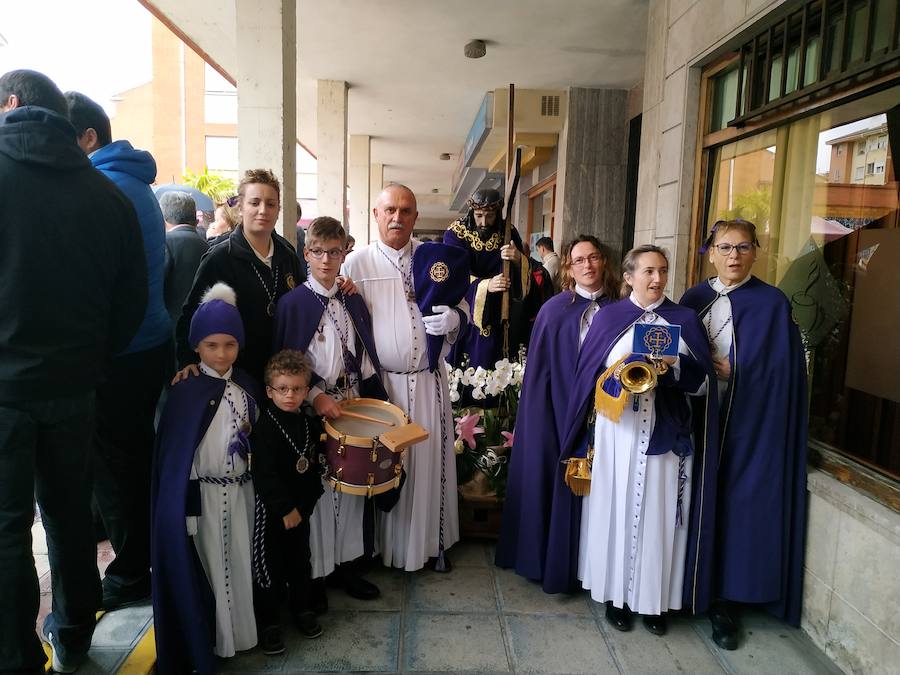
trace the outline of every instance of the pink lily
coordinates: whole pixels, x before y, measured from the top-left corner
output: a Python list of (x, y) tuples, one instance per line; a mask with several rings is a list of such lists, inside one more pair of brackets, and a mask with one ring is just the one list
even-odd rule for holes
[(514, 432), (500, 431), (501, 435), (506, 439), (502, 446), (508, 448), (512, 448), (514, 440)]
[(470, 413), (461, 418), (457, 418), (456, 431), (458, 435), (458, 441), (464, 441), (468, 445), (470, 449), (475, 449), (476, 445), (475, 436), (484, 432), (484, 428), (476, 426), (481, 417), (481, 413)]

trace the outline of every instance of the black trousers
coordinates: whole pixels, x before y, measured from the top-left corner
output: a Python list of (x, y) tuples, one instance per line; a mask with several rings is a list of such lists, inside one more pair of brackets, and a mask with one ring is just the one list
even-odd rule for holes
[(96, 431), (94, 441), (94, 494), (108, 535), (116, 556), (107, 569), (103, 584), (105, 591), (115, 594), (150, 594), (150, 559), (149, 546), (151, 465), (155, 436), (154, 418), (160, 393), (171, 376), (175, 345), (169, 340), (149, 350), (119, 356), (112, 360), (106, 374), (106, 379), (97, 390)]
[(46, 619), (70, 654), (86, 653), (90, 643), (101, 598), (91, 514), (91, 484), (90, 451), (93, 428), (94, 396), (92, 392), (77, 396), (22, 403), (0, 403), (0, 609), (0, 671), (42, 673), (46, 658), (34, 628), (39, 608), (39, 588), (32, 551), (31, 531), (36, 495), (47, 537), (52, 584), (52, 612)]
[(266, 532), (266, 561), (272, 585), (267, 589), (254, 582), (254, 601), (257, 623), (260, 628), (280, 624), (279, 618), (285, 586), (287, 586), (290, 612), (295, 617), (302, 612), (311, 611), (310, 588), (311, 590), (310, 531), (308, 517), (304, 517), (299, 526), (286, 531), (281, 517), (269, 515), (267, 519)]

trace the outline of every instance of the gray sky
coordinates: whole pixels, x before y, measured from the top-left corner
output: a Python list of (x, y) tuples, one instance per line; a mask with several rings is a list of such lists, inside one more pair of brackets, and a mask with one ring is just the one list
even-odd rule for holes
[(115, 94), (151, 80), (151, 15), (135, 0), (0, 0), (0, 74), (12, 69), (27, 68), (45, 73), (63, 90), (78, 90), (97, 101), (112, 115), (115, 107), (109, 99)]

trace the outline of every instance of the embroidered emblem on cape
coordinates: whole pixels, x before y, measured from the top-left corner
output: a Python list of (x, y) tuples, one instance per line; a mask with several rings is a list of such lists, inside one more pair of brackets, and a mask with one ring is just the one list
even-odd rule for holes
[(429, 275), (432, 280), (438, 283), (444, 282), (449, 276), (449, 269), (446, 263), (442, 262), (436, 262), (430, 267)]

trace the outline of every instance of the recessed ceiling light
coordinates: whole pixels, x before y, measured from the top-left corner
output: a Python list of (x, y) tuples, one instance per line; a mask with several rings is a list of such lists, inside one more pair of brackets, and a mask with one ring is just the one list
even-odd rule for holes
[(485, 56), (486, 52), (486, 45), (483, 40), (475, 39), (467, 43), (464, 47), (464, 55), (469, 58), (476, 59)]
[(441, 159), (439, 160), (447, 161), (451, 159), (451, 154), (445, 152), (440, 154), (439, 158)]
[(436, 188), (432, 188), (431, 192), (434, 194), (438, 194), (439, 192), (439, 188), (435, 187)]

